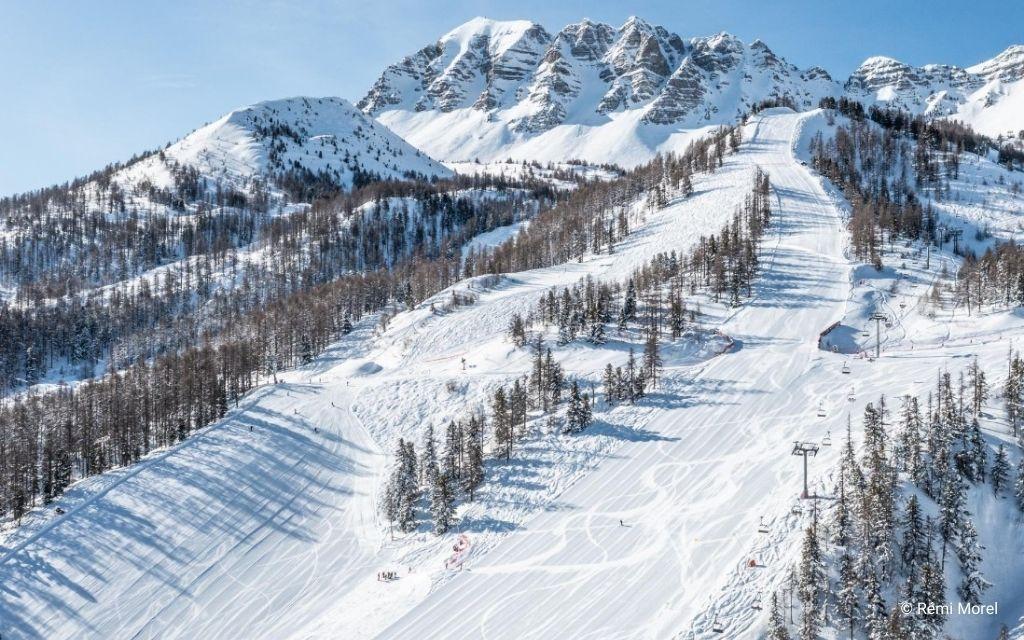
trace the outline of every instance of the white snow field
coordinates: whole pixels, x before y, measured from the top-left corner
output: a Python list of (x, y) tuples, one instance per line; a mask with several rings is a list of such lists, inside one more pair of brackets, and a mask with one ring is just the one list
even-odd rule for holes
[[(1019, 315), (998, 310), (971, 317), (918, 303), (948, 255), (932, 255), (929, 271), (914, 255), (874, 275), (848, 260), (841, 202), (794, 155), (816, 115), (771, 109), (750, 120), (739, 153), (727, 156), (723, 168), (694, 180), (695, 194), (652, 213), (638, 202), (632, 232), (610, 255), (590, 255), (579, 263), (459, 283), (454, 289), (474, 295), (475, 304), (434, 313), (453, 293), (449, 290), (392, 319), (387, 331), (371, 330), (369, 320), (311, 364), (254, 393), (227, 417), (186, 441), (133, 467), (80, 482), (52, 506), (35, 511), (23, 526), (0, 544), (0, 635), (10, 638), (756, 638), (762, 629), (762, 596), (781, 583), (814, 501), (800, 501), (801, 463), (790, 454), (794, 440), (834, 440), (810, 464), (812, 493), (825, 495), (848, 413), (857, 432), (863, 406), (881, 393), (925, 392), (942, 366), (956, 373), (976, 353), (987, 370), (999, 371), (1011, 336), (1024, 334)], [(716, 233), (748, 192), (756, 165), (768, 171), (777, 197), (772, 230), (764, 240), (763, 268), (754, 298), (735, 310), (702, 302), (707, 329), (666, 348), (663, 386), (638, 406), (598, 407), (595, 424), (580, 436), (563, 436), (535, 427), (509, 462), (491, 459), (477, 502), (460, 505), (457, 531), (437, 538), (425, 527), (392, 540), (374, 505), (394, 442), (401, 435), (419, 444), (428, 423), (438, 427), (485, 404), (485, 393), (529, 369), (529, 353), (512, 348), (504, 332), (511, 314), (528, 310), (550, 287), (570, 285), (587, 276), (620, 281), (660, 251), (686, 251), (703, 234)], [(989, 548), (981, 571), (996, 585), (988, 593), (1012, 619), (1024, 613), (1024, 594), (1016, 579), (1024, 552), (1024, 536), (1019, 529), (980, 539)], [(860, 331), (876, 308), (892, 313), (894, 326), (883, 334), (883, 357), (875, 362), (818, 350), (818, 333), (836, 321)], [(596, 381), (605, 363), (625, 361), (626, 339), (612, 337), (604, 348), (574, 343), (554, 352), (570, 376)], [(959, 638), (995, 637), (992, 621), (977, 617), (950, 622)], [(468, 535), (472, 545), (460, 572), (444, 567), (459, 534)], [(397, 581), (377, 581), (380, 570), (396, 570)], [(709, 331), (718, 328), (735, 343), (721, 354), (726, 339)]]

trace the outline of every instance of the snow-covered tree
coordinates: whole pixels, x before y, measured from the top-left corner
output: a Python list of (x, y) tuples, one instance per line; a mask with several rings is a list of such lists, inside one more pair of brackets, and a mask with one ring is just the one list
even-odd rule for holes
[(798, 579), (798, 595), (802, 608), (802, 622), (800, 632), (801, 640), (813, 640), (817, 638), (822, 613), (820, 607), (824, 606), (822, 596), (827, 585), (822, 556), (814, 528), (810, 527), (806, 529), (800, 557)]
[(1007, 455), (1002, 444), (1000, 444), (997, 450), (994, 460), (991, 472), (991, 482), (994, 494), (998, 496), (1001, 490), (1006, 484), (1010, 471), (1010, 467)]
[(504, 453), (506, 460), (510, 459), (512, 447), (512, 417), (504, 387), (499, 387), (494, 394), (492, 404), (492, 418), (495, 441), (499, 449)]
[(965, 519), (958, 532), (958, 541), (956, 552), (960, 564), (962, 579), (957, 591), (961, 598), (965, 601), (972, 604), (979, 604), (981, 595), (990, 585), (982, 576), (980, 572), (980, 566), (982, 559), (980, 547), (977, 540), (977, 532), (971, 519)]
[(483, 451), (483, 419), (472, 415), (467, 422), (465, 448), (466, 464), (462, 479), (463, 490), (467, 493), (470, 501), (474, 500), (476, 488), (480, 485), (484, 478)]
[(433, 424), (428, 424), (419, 460), (420, 484), (426, 486), (429, 490), (434, 487), (439, 471)]
[(591, 424), (592, 414), (588, 400), (580, 391), (578, 383), (574, 380), (571, 385), (569, 401), (566, 414), (565, 433), (577, 433), (582, 431)]
[(1022, 512), (1024, 512), (1024, 458), (1019, 463), (1017, 469), (1017, 476), (1014, 488), (1014, 495), (1016, 503)]
[(901, 555), (903, 569), (909, 574), (916, 573), (919, 562), (923, 559), (925, 550), (926, 538), (920, 503), (916, 495), (912, 494), (908, 499), (901, 524), (903, 525), (903, 535)]
[(656, 331), (650, 331), (645, 342), (643, 358), (643, 365), (644, 375), (652, 388), (657, 386), (657, 380), (660, 375), (662, 369), (663, 363), (659, 350), (658, 338)]
[(791, 640), (791, 638), (779, 605), (777, 594), (773, 592), (769, 622), (767, 640)]
[(447, 532), (454, 521), (455, 507), (455, 497), (454, 478), (442, 473), (437, 476), (433, 487), (431, 499), (431, 514), (434, 525), (434, 531), (438, 536)]
[(849, 631), (849, 635), (852, 640), (856, 623), (859, 619), (860, 607), (858, 592), (858, 580), (853, 560), (849, 554), (844, 552), (840, 558), (838, 589), (836, 595), (836, 611), (840, 619)]
[(618, 401), (618, 383), (614, 369), (611, 363), (608, 363), (604, 371), (603, 380), (605, 399), (607, 403), (612, 404)]

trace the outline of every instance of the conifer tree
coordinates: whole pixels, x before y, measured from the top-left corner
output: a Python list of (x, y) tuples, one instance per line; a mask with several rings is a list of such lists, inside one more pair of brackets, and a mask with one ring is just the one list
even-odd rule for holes
[(433, 487), (431, 499), (431, 514), (433, 521), (435, 534), (442, 535), (449, 530), (454, 520), (455, 508), (455, 499), (454, 478), (446, 474), (442, 473), (437, 476)]
[(401, 521), (402, 515), (403, 495), (405, 488), (404, 476), (405, 472), (405, 451), (404, 440), (400, 438), (397, 444), (395, 458), (392, 464), (392, 469), (385, 487), (383, 500), (380, 506), (382, 514), (388, 521), (392, 527)]
[(502, 386), (495, 391), (492, 403), (492, 409), (494, 433), (495, 441), (499, 449), (504, 452), (506, 460), (510, 459), (512, 447), (512, 420), (505, 390)]
[(996, 453), (991, 472), (991, 481), (994, 494), (998, 496), (1001, 490), (1006, 484), (1010, 469), (1007, 455), (1002, 444), (1000, 444)]
[(958, 541), (956, 552), (960, 564), (962, 579), (957, 591), (961, 598), (966, 602), (973, 604), (979, 604), (981, 595), (990, 585), (981, 575), (979, 567), (982, 560), (980, 547), (977, 540), (977, 532), (971, 519), (965, 519), (958, 532)]
[(867, 636), (869, 640), (887, 640), (887, 609), (878, 578), (874, 571), (869, 570), (864, 577), (864, 593), (867, 608), (865, 614)]
[(860, 606), (858, 591), (858, 580), (853, 560), (849, 554), (844, 552), (840, 558), (838, 591), (836, 595), (836, 608), (838, 616), (845, 624), (849, 632), (849, 636), (852, 640), (856, 622), (859, 618)]
[(425, 484), (431, 491), (434, 486), (439, 472), (434, 434), (434, 429), (432, 424), (428, 424), (420, 459), (419, 463), (420, 477), (420, 484)]
[(570, 394), (566, 417), (565, 433), (577, 433), (583, 431), (591, 423), (592, 417), (591, 410), (587, 398), (581, 394), (578, 384), (575, 380), (571, 383)]
[(1014, 494), (1015, 500), (1020, 510), (1024, 513), (1024, 459), (1022, 459), (1018, 465), (1016, 482), (1014, 488)]
[(564, 375), (560, 364), (554, 361), (550, 349), (548, 349), (545, 361), (545, 377), (547, 385), (547, 392), (550, 405), (557, 406), (561, 401), (561, 395), (564, 384)]
[(462, 478), (463, 489), (468, 494), (470, 502), (474, 500), (476, 488), (480, 485), (484, 478), (483, 453), (483, 420), (475, 416), (471, 416), (467, 423), (465, 448), (466, 462), (466, 468)]
[(445, 432), (445, 440), (443, 460), (441, 467), (441, 472), (448, 475), (450, 478), (457, 479), (461, 477), (463, 451), (461, 429), (461, 421), (457, 424), (455, 420), (451, 420), (448, 425)]
[(941, 566), (945, 566), (947, 548), (961, 524), (965, 500), (963, 484), (955, 470), (951, 469), (946, 475), (939, 501), (939, 532), (942, 542)]
[(819, 607), (823, 605), (821, 597), (826, 580), (822, 557), (817, 538), (813, 528), (807, 527), (801, 552), (798, 580), (798, 595), (802, 608), (802, 622), (800, 636), (803, 640), (813, 640), (817, 638), (821, 614)]
[(603, 379), (603, 384), (606, 402), (613, 405), (618, 399), (618, 385), (614, 369), (610, 363), (608, 363), (605, 369)]
[(636, 285), (631, 277), (628, 282), (619, 322), (620, 329), (624, 329), (628, 323), (635, 320), (637, 311), (636, 294)]
[(777, 594), (773, 591), (772, 596), (771, 610), (769, 621), (768, 640), (792, 640), (789, 633), (783, 616), (780, 607)]
[(652, 388), (657, 387), (657, 380), (662, 369), (663, 363), (659, 350), (657, 335), (655, 331), (650, 331), (645, 343), (643, 362), (644, 374), (646, 379)]
[(975, 356), (968, 368), (968, 382), (971, 392), (971, 399), (972, 411), (975, 416), (980, 415), (982, 405), (988, 398), (989, 390), (984, 371), (980, 368), (977, 356)]

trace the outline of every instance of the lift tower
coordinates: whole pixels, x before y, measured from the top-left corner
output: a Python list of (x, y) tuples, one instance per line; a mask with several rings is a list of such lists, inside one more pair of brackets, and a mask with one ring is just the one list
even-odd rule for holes
[(807, 467), (807, 460), (808, 456), (815, 456), (820, 448), (816, 443), (808, 442), (802, 442), (798, 441), (794, 443), (792, 455), (803, 457), (803, 489), (802, 498), (809, 498)]
[(880, 323), (889, 320), (885, 314), (876, 312), (871, 315), (869, 319), (876, 322), (876, 359), (880, 357)]

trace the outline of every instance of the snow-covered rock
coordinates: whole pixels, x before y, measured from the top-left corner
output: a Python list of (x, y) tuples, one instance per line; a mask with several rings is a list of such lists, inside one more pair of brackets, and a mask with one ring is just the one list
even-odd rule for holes
[[(387, 68), (358, 106), (431, 155), (446, 160), (523, 158), (558, 161), (578, 156), (596, 162), (632, 164), (649, 159), (654, 153), (678, 148), (668, 140), (676, 132), (732, 122), (763, 99), (787, 97), (801, 108), (815, 107), (821, 97), (838, 93), (841, 87), (819, 68), (802, 71), (778, 57), (760, 40), (748, 45), (726, 33), (687, 41), (666, 29), (632, 16), (619, 28), (586, 20), (568, 25), (552, 36), (536, 23), (474, 19), (397, 64)], [(603, 139), (612, 143), (580, 146), (578, 138)], [(683, 145), (691, 139), (684, 135), (673, 142)]]
[(870, 57), (842, 84), (818, 66), (802, 70), (779, 57), (760, 39), (748, 44), (726, 33), (686, 40), (665, 28), (632, 16), (619, 28), (585, 19), (551, 34), (537, 23), (525, 21), (500, 22), (477, 17), (387, 69), (357, 106), (429, 154), (444, 161), (521, 159), (558, 161), (573, 158), (630, 165), (648, 160), (657, 152), (677, 150), (692, 138), (678, 133), (721, 124), (731, 124), (762, 100), (786, 100), (802, 111), (816, 106), (823, 96), (846, 96), (870, 104), (887, 104), (928, 116), (957, 118), (992, 136), (1024, 129), (1024, 90), (1018, 86), (1024, 76), (1024, 46), (1014, 46), (990, 60), (968, 68), (937, 64), (917, 68), (885, 56)]
[(967, 68), (948, 65), (931, 64), (918, 68), (884, 56), (869, 57), (851, 76), (844, 86), (848, 95), (867, 104), (879, 103), (907, 110), (912, 113), (938, 117), (948, 117), (965, 122), (985, 135), (1015, 134), (1024, 127), (1024, 46), (1016, 44), (989, 60)]

